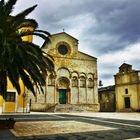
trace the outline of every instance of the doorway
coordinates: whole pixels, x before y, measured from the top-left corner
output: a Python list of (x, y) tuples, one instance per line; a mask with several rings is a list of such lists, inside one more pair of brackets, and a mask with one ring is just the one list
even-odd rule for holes
[(59, 103), (62, 104), (66, 104), (67, 100), (66, 91), (66, 89), (59, 89)]
[(125, 97), (125, 108), (130, 108), (130, 97)]

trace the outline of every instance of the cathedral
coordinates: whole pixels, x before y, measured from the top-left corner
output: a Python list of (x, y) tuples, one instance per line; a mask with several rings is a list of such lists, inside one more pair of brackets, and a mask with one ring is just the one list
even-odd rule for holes
[(31, 100), (31, 110), (36, 111), (55, 111), (60, 110), (64, 107), (66, 109), (68, 105), (72, 108), (74, 108), (89, 111), (99, 111), (98, 96), (97, 75), (97, 58), (94, 57), (79, 51), (78, 50), (78, 40), (65, 32), (61, 32), (56, 34), (52, 34), (49, 38), (50, 39), (50, 43), (44, 43), (42, 47), (43, 51), (44, 51), (53, 57), (54, 60), (55, 72), (54, 74), (50, 73), (47, 74), (46, 79), (46, 84), (44, 87), (44, 94), (39, 94), (37, 93), (35, 97), (31, 94), (29, 93), (28, 95)]

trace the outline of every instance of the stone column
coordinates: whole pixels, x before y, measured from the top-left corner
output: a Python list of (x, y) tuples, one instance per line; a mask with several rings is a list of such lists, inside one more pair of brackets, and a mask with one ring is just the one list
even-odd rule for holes
[(98, 89), (97, 78), (94, 78), (94, 84), (93, 97), (94, 97), (93, 102), (94, 104), (98, 104)]
[(85, 77), (86, 79), (85, 83), (86, 81), (86, 88), (85, 86), (86, 92), (85, 90), (86, 98), (86, 105), (87, 103), (87, 96), (88, 84), (88, 79), (89, 78)]
[(80, 88), (80, 77), (78, 77), (78, 105), (80, 102), (80, 98), (79, 100), (80, 96), (80, 92), (79, 94)]
[(57, 80), (55, 75), (54, 79), (55, 77), (54, 84), (54, 104), (58, 103), (57, 94), (57, 85), (55, 84), (57, 84), (56, 80)]

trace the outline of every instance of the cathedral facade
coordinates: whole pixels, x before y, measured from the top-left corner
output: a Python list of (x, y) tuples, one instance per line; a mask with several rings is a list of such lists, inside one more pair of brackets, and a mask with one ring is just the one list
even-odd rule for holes
[(30, 95), (30, 97), (32, 101), (32, 110), (36, 110), (43, 109), (47, 111), (52, 106), (56, 106), (60, 105), (62, 106), (71, 105), (78, 106), (84, 110), (97, 111), (99, 110), (98, 97), (97, 76), (97, 58), (88, 55), (82, 52), (78, 51), (78, 40), (73, 37), (65, 32), (61, 32), (61, 33), (54, 34), (49, 37), (50, 39), (50, 44), (44, 43), (42, 47), (43, 51), (44, 51), (52, 56), (54, 60), (55, 69), (55, 73), (54, 74), (50, 73), (47, 74), (46, 79), (46, 84), (44, 87), (44, 93), (46, 94), (37, 94), (35, 98), (34, 97)]

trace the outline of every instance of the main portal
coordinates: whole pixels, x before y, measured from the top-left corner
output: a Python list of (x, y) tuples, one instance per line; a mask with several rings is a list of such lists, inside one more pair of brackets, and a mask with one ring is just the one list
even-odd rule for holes
[(62, 104), (66, 104), (67, 100), (66, 91), (66, 89), (59, 89), (59, 103)]

